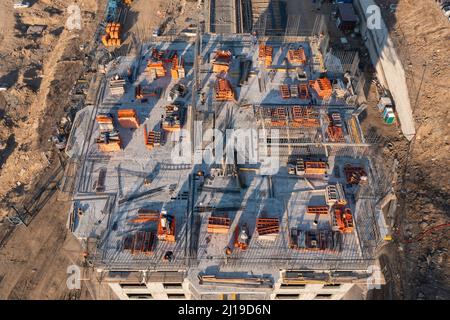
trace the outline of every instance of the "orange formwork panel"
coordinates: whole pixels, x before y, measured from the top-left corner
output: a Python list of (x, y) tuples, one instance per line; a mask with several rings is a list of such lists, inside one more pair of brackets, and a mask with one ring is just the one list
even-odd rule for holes
[(291, 97), (290, 94), (289, 86), (285, 84), (279, 86), (280, 94), (283, 99), (287, 99)]
[(325, 162), (319, 161), (306, 161), (304, 162), (305, 166), (305, 174), (319, 174), (321, 175), (326, 174), (327, 170), (327, 167)]
[(215, 86), (215, 97), (217, 101), (230, 101), (234, 100), (234, 93), (230, 83), (227, 79), (222, 78), (218, 78), (216, 81)]
[(124, 128), (138, 128), (139, 126), (139, 121), (135, 110), (133, 109), (123, 109), (118, 111), (118, 121), (120, 125)]
[(228, 233), (228, 232), (230, 228), (230, 219), (226, 217), (214, 217), (212, 216), (208, 218), (208, 222), (207, 231), (209, 233), (215, 233), (224, 234)]
[(288, 61), (292, 64), (305, 64), (306, 62), (306, 56), (305, 52), (303, 48), (301, 48), (294, 50), (292, 49), (288, 51), (288, 56), (287, 54)]
[(259, 47), (258, 60), (264, 62), (264, 63), (266, 67), (270, 66), (272, 63), (272, 61), (273, 47), (264, 45), (260, 45)]
[(307, 208), (306, 213), (309, 214), (328, 214), (328, 206), (319, 205), (317, 206), (307, 206)]
[(279, 219), (277, 218), (257, 218), (256, 223), (256, 229), (257, 231), (259, 236), (262, 236), (272, 234), (278, 234), (279, 232)]
[(300, 84), (298, 85), (299, 89), (299, 98), (302, 99), (309, 99), (310, 97), (308, 89), (308, 85), (306, 84)]
[(230, 64), (231, 62), (232, 54), (230, 51), (218, 50), (215, 55), (213, 59), (213, 67), (212, 69), (214, 73), (219, 73), (219, 74), (223, 72), (226, 73), (229, 71)]
[(332, 86), (330, 80), (327, 78), (320, 78), (312, 82), (312, 87), (316, 92), (319, 97), (323, 99), (326, 99), (332, 96)]
[(282, 126), (282, 127), (287, 125), (287, 113), (285, 108), (283, 107), (279, 107), (271, 109), (271, 126), (277, 127)]
[(103, 152), (113, 152), (120, 151), (121, 149), (121, 144), (120, 140), (116, 141), (111, 141), (108, 143), (104, 143), (103, 140), (97, 140), (97, 145), (100, 151)]

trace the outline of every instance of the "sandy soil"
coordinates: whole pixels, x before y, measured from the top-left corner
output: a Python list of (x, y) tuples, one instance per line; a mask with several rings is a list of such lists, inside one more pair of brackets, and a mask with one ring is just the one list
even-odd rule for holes
[(409, 144), (402, 139), (392, 140), (394, 146), (392, 155), (400, 161), (400, 180), (396, 188), (400, 201), (397, 213), (396, 226), (398, 230), (394, 243), (386, 249), (386, 256), (390, 262), (391, 275), (395, 285), (392, 298), (419, 299), (450, 299), (450, 267), (448, 255), (450, 233), (448, 227), (433, 230), (420, 240), (415, 240), (417, 236), (433, 227), (450, 223), (450, 173), (448, 169), (450, 162), (448, 155), (450, 151), (449, 105), (450, 95), (448, 88), (448, 77), (450, 73), (450, 24), (442, 14), (433, 0), (399, 0), (396, 12), (389, 12), (388, 5), (393, 1), (381, 0), (377, 2), (384, 8), (383, 15), (388, 23), (393, 40), (396, 45), (407, 74), (410, 97), (414, 111), (417, 133), (415, 139)]
[[(0, 189), (0, 236), (5, 229), (6, 223), (2, 224), (1, 217), (10, 211), (10, 204), (20, 204), (27, 195), (33, 194), (36, 182), (47, 177), (57, 163), (56, 153), (48, 139), (54, 132), (55, 126), (68, 111), (70, 105), (68, 93), (85, 68), (89, 66), (80, 45), (87, 47), (93, 44), (93, 35), (105, 8), (105, 0), (88, 0), (76, 1), (81, 5), (83, 24), (82, 32), (70, 32), (64, 28), (67, 17), (65, 12), (67, 1), (43, 0), (34, 3), (32, 7), (14, 12), (12, 8), (12, 0), (0, 2), (0, 21), (5, 21), (0, 28), (0, 56), (3, 60), (0, 66), (0, 83), (7, 82), (10, 88), (0, 94)], [(82, 265), (82, 246), (66, 228), (66, 219), (70, 204), (69, 197), (56, 192), (28, 226), (19, 225), (0, 252), (0, 299), (116, 299), (107, 286), (101, 283), (89, 271), (84, 277), (92, 281), (82, 281), (82, 290), (68, 290), (66, 284), (68, 266), (72, 264)], [(182, 1), (152, 1), (136, 0), (131, 9), (125, 30), (149, 37), (154, 27), (163, 23), (170, 27), (176, 23), (178, 31), (189, 24), (185, 17), (195, 11), (196, 3)], [(23, 36), (26, 25), (43, 24), (47, 26), (42, 36), (32, 39)], [(141, 33), (145, 26), (147, 33)], [(31, 75), (26, 72), (33, 68)]]
[[(34, 183), (51, 162), (53, 157), (51, 145), (48, 141), (68, 106), (68, 93), (74, 83), (78, 78), (82, 70), (84, 55), (79, 49), (79, 45), (91, 40), (96, 24), (96, 19), (97, 1), (91, 0), (79, 1), (82, 12), (82, 32), (64, 29), (67, 18), (67, 2), (44, 0), (33, 3), (31, 8), (16, 10), (12, 8), (12, 1), (2, 1), (0, 5), (0, 14), (5, 22), (0, 45), (0, 56), (4, 57), (0, 69), (0, 82), (7, 82), (11, 89), (1, 93), (0, 118), (0, 141), (4, 142), (0, 157), (0, 178), (3, 182), (0, 186), (0, 216), (5, 214), (9, 204), (19, 201), (22, 194), (32, 189)], [(41, 37), (30, 37), (25, 34), (28, 25), (46, 25), (45, 29)]]

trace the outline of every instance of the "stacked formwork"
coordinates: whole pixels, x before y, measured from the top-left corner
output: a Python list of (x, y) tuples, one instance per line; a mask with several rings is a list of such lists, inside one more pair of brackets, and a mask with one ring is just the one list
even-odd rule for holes
[(212, 69), (214, 73), (219, 73), (225, 72), (223, 73), (228, 73), (231, 62), (231, 60), (232, 56), (231, 51), (218, 50), (215, 55), (213, 61), (212, 65)]
[(345, 142), (344, 134), (342, 126), (342, 121), (341, 116), (339, 113), (335, 112), (329, 115), (329, 124), (327, 130), (329, 137), (332, 142), (341, 142), (339, 143)]
[(121, 44), (121, 24), (119, 23), (108, 23), (105, 30), (106, 34), (102, 36), (102, 42), (105, 47), (118, 46), (122, 45)]
[(324, 77), (326, 78), (321, 78), (314, 80), (310, 81), (310, 85), (316, 92), (319, 97), (323, 99), (327, 99), (331, 97), (332, 93), (332, 87), (331, 82), (328, 78)]
[(100, 114), (96, 117), (96, 121), (99, 127), (99, 135), (96, 140), (96, 143), (100, 151), (105, 152), (113, 152), (121, 150), (121, 140), (118, 132), (115, 128), (114, 124), (113, 119), (110, 114)]
[(138, 119), (136, 111), (133, 109), (123, 109), (118, 111), (118, 121), (122, 128), (138, 128), (139, 126), (139, 119)]
[(306, 64), (307, 60), (306, 61), (306, 56), (305, 52), (303, 48), (298, 48), (300, 49), (296, 49), (288, 50), (287, 58), (290, 63), (294, 65), (298, 65), (298, 64), (302, 65)]
[(220, 77), (216, 79), (215, 88), (215, 99), (218, 101), (230, 101), (234, 100), (234, 94), (230, 81), (224, 78)]
[(263, 62), (265, 67), (268, 67), (273, 64), (272, 63), (273, 47), (261, 44), (259, 47), (259, 49), (258, 58), (260, 62)]

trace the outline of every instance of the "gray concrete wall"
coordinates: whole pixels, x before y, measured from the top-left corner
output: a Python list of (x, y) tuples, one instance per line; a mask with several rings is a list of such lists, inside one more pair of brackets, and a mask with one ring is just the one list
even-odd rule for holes
[(389, 89), (394, 100), (402, 132), (407, 139), (411, 140), (415, 134), (415, 126), (406, 80), (405, 72), (402, 64), (397, 54), (393, 43), (389, 36), (385, 22), (381, 19), (380, 28), (372, 29), (367, 28), (366, 18), (372, 16), (371, 12), (367, 13), (367, 8), (376, 3), (372, 0), (357, 0), (353, 2), (357, 11), (361, 18), (361, 31), (362, 37), (367, 39), (365, 43), (369, 51), (372, 62), (375, 67), (378, 77), (382, 85)]

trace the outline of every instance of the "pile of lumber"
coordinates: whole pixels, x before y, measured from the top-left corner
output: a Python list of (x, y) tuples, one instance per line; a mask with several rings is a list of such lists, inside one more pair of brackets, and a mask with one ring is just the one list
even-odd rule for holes
[(122, 128), (138, 128), (139, 126), (139, 119), (138, 119), (136, 111), (133, 109), (121, 109), (123, 110), (118, 110), (118, 121)]
[(258, 239), (263, 240), (274, 241), (276, 238), (279, 232), (279, 222), (278, 218), (257, 218), (256, 223), (256, 229), (258, 233)]
[(215, 86), (215, 99), (218, 101), (229, 101), (234, 100), (234, 93), (230, 83), (227, 79), (218, 77), (216, 81)]
[(326, 162), (320, 161), (306, 161), (304, 162), (305, 168), (305, 174), (310, 175), (323, 175), (327, 173), (327, 166)]
[(285, 108), (283, 107), (277, 107), (271, 109), (271, 126), (274, 127), (283, 127), (287, 125), (287, 113)]
[(327, 131), (330, 139), (333, 142), (345, 142), (344, 134), (343, 130), (342, 125), (341, 115), (339, 113), (335, 112), (336, 113), (331, 113), (329, 116), (329, 123)]
[(328, 205), (335, 205), (333, 204), (343, 205), (347, 204), (347, 201), (345, 197), (344, 191), (341, 184), (337, 183), (336, 185), (328, 185), (326, 188), (325, 198)]
[(287, 99), (291, 97), (289, 87), (289, 85), (285, 84), (281, 85), (280, 85), (279, 89), (280, 91), (280, 95), (283, 99)]
[(210, 233), (227, 234), (230, 228), (230, 219), (226, 217), (222, 217), (212, 216), (208, 218), (207, 232)]
[(161, 93), (161, 88), (153, 88), (149, 86), (143, 86), (139, 84), (139, 85), (136, 86), (135, 91), (135, 98), (138, 99), (142, 99), (152, 97), (159, 97)]
[(145, 70), (153, 79), (164, 77), (166, 75), (166, 71), (164, 67), (164, 65), (162, 61), (149, 61)]

